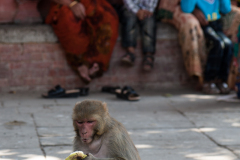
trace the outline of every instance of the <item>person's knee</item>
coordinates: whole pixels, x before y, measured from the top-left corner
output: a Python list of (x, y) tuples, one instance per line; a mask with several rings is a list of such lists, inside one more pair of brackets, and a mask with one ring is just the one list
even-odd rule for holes
[(224, 37), (223, 39), (225, 46), (225, 47), (229, 48), (233, 47), (233, 43), (232, 42), (228, 37)]

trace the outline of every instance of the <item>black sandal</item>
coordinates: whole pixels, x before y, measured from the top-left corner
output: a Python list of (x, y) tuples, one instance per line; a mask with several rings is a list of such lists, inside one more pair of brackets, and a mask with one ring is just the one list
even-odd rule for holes
[(133, 53), (129, 52), (127, 52), (122, 58), (122, 60), (121, 60), (123, 64), (129, 65), (133, 65), (135, 60), (135, 55)]
[[(149, 70), (153, 69), (154, 63), (154, 56), (152, 55), (145, 55), (143, 61), (143, 70), (146, 71), (151, 71)], [(149, 60), (150, 57), (151, 60)], [(145, 68), (146, 67), (148, 68)]]
[(138, 95), (134, 89), (129, 86), (125, 86), (121, 91), (121, 93), (117, 93), (116, 91), (116, 95), (118, 99), (119, 98), (130, 101), (136, 101), (140, 100), (140, 96)]
[(118, 86), (103, 86), (101, 90), (101, 92), (112, 93), (110, 94), (120, 93), (121, 92), (121, 88)]
[(66, 90), (59, 85), (56, 85), (58, 86), (54, 86), (56, 87), (54, 88), (50, 90), (49, 90), (47, 94), (42, 94), (42, 97), (45, 98), (69, 98), (78, 97), (80, 92), (79, 89)]

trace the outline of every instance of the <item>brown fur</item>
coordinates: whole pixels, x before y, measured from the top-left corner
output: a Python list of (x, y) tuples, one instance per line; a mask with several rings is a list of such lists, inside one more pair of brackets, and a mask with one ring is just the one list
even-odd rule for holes
[[(76, 104), (73, 110), (73, 114), (72, 116), (74, 129), (76, 133), (76, 136), (74, 140), (74, 151), (79, 150), (85, 153), (90, 153), (95, 156), (90, 158), (89, 159), (98, 159), (105, 160), (109, 159), (116, 160), (141, 160), (137, 150), (124, 126), (119, 122), (110, 116), (108, 112), (107, 104), (100, 101), (92, 100), (86, 100)], [(86, 119), (90, 118), (94, 118), (97, 122), (94, 130), (95, 132), (94, 136), (94, 140), (90, 144), (86, 144), (82, 143), (81, 138), (79, 133), (79, 129), (75, 122), (77, 120)], [(87, 156), (86, 160), (88, 160)]]

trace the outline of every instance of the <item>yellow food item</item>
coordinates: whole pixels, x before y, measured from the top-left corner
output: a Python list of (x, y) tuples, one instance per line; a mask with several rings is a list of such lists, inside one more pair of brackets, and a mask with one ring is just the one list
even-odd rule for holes
[(72, 153), (64, 160), (77, 160), (77, 157), (81, 157), (81, 159), (83, 159), (87, 157), (87, 155), (86, 155), (81, 151), (76, 151)]

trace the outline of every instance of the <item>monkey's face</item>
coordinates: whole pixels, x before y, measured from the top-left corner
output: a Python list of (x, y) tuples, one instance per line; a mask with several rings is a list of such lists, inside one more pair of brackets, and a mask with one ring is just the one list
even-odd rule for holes
[(95, 127), (97, 123), (98, 122), (94, 119), (84, 119), (82, 120), (76, 120), (75, 122), (77, 125), (79, 130), (79, 134), (81, 138), (81, 141), (84, 143), (91, 143), (93, 139), (93, 137), (95, 133)]

